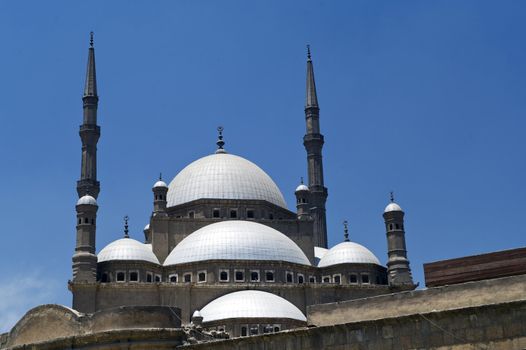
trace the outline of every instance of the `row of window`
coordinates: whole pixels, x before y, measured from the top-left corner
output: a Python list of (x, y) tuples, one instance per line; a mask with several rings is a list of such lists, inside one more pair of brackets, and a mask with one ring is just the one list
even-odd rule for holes
[(84, 220), (84, 224), (89, 224), (90, 222), (91, 221), (91, 224), (94, 225), (95, 223), (95, 219), (93, 218), (91, 218), (91, 220), (89, 218), (85, 217), (86, 218), (81, 219), (83, 218), (78, 218), (78, 225), (82, 224)]
[(162, 200), (166, 201), (166, 195), (158, 194), (157, 193), (154, 197), (155, 200)]
[[(227, 210), (227, 217), (231, 219), (241, 218), (240, 217), (239, 212), (237, 208), (232, 208)], [(256, 215), (255, 214), (255, 210), (253, 209), (246, 209), (245, 216), (244, 218), (250, 219), (254, 219)], [(221, 218), (221, 209), (219, 208), (214, 208), (212, 211), (212, 217), (215, 218)], [(191, 210), (193, 211), (188, 211), (187, 217), (191, 218), (195, 218), (195, 211)], [(274, 219), (274, 215), (273, 213), (269, 213), (268, 215), (268, 219), (272, 220)]]
[(240, 336), (244, 337), (246, 336), (250, 336), (257, 335), (261, 333), (265, 334), (268, 333), (272, 333), (279, 332), (281, 329), (281, 325), (277, 324), (267, 324), (261, 325), (257, 324), (253, 324), (251, 325), (242, 325), (240, 329)]
[[(266, 270), (262, 277), (259, 270), (251, 270), (247, 276), (244, 270), (234, 270), (233, 280), (236, 282), (245, 282), (247, 281), (256, 283), (261, 282), (263, 277), (265, 282), (275, 282), (275, 273), (271, 270)], [(139, 271), (129, 271), (127, 280), (125, 271), (116, 271), (115, 278), (115, 282), (139, 282)], [(370, 284), (370, 277), (368, 273), (362, 273), (360, 274), (349, 274), (348, 284)], [(177, 282), (189, 283), (193, 282), (193, 273), (184, 273), (181, 281), (178, 274), (172, 274), (168, 276), (168, 281), (172, 283), (179, 283)], [(342, 274), (335, 274), (323, 276), (321, 282), (325, 284), (329, 283), (342, 284)], [(162, 282), (162, 275), (150, 272), (146, 272), (146, 283)], [(219, 270), (219, 282), (230, 282), (230, 270)], [(203, 283), (207, 281), (207, 271), (199, 271), (197, 274), (197, 283)], [(294, 283), (294, 274), (291, 272), (285, 272), (285, 281), (288, 283)], [(104, 272), (101, 277), (101, 282), (106, 283), (111, 282), (110, 273)], [(305, 283), (305, 278), (303, 274), (297, 274), (297, 283), (301, 284)], [(309, 283), (316, 283), (316, 276), (309, 276)], [(380, 284), (379, 279), (376, 284)]]
[(394, 223), (396, 224), (390, 223), (388, 226), (388, 230), (390, 230), (390, 231), (394, 229), (399, 230), (404, 230), (404, 225), (402, 224)]

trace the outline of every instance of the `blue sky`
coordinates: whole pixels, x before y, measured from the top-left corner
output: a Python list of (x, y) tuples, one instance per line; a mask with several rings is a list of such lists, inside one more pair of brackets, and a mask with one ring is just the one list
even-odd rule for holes
[(293, 191), (306, 171), (306, 156), (301, 142), (304, 132), (305, 44), (312, 46), (321, 113), (321, 127), (326, 139), (324, 155), (328, 203), (328, 221), (330, 246), (342, 241), (342, 220), (349, 219), (351, 239), (370, 248), (385, 263), (386, 244), (382, 215), (391, 189), (406, 212), (407, 245), (415, 279), (424, 285), (422, 266), (424, 262), (524, 246), (526, 229), (524, 225), (526, 98), (525, 2), (518, 1), (265, 1), (257, 2), (235, 1), (101, 1), (77, 2), (1, 1), (0, 6), (0, 156), (3, 164), (0, 176), (0, 211), (3, 223), (0, 262), (0, 331), (8, 329), (28, 308), (43, 303), (72, 304), (67, 288), (75, 239), (75, 185), (80, 173), (80, 142), (77, 131), (82, 118), (81, 99), (90, 30), (94, 30), (100, 100), (99, 121), (103, 132), (99, 144), (99, 174), (101, 189), (97, 239), (98, 249), (122, 235), (122, 216), (129, 215), (132, 236), (140, 240), (152, 208), (151, 186), (161, 171), (169, 181), (188, 163), (215, 150), (216, 126), (224, 125), (227, 150), (252, 160), (273, 177), (293, 210)]

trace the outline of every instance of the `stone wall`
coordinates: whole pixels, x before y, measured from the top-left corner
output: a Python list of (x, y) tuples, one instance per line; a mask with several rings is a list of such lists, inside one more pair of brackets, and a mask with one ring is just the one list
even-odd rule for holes
[(526, 275), (522, 275), (453, 285), (385, 295), (362, 299), (310, 306), (307, 309), (309, 324), (319, 326), (330, 325), (408, 315), (427, 312), (448, 310), (506, 302), (526, 300)]

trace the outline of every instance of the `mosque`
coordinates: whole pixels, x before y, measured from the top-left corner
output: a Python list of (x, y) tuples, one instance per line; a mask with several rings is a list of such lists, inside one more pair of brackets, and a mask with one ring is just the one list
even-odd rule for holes
[[(405, 243), (404, 212), (392, 196), (383, 213), (388, 258), (385, 267), (369, 249), (349, 239), (346, 222), (342, 242), (329, 248), (327, 242), (326, 203), (329, 193), (324, 181), (322, 150), (324, 145), (312, 57), (308, 48), (306, 67), (305, 134), (302, 141), (306, 151), (308, 179), (295, 188), (295, 209), (289, 208), (280, 189), (267, 173), (251, 161), (228, 152), (222, 128), (218, 127), (218, 139), (210, 154), (194, 161), (181, 170), (168, 184), (160, 177), (152, 186), (152, 211), (141, 242), (130, 237), (126, 217), (123, 237), (103, 247), (96, 246), (97, 219), (100, 184), (97, 178), (97, 146), (101, 129), (97, 121), (98, 99), (94, 43), (91, 35), (83, 100), (83, 119), (79, 133), (82, 144), (81, 173), (77, 182), (76, 223), (76, 243), (72, 259), (72, 279), (67, 283), (74, 299), (71, 306), (41, 305), (29, 311), (9, 333), (0, 334), (0, 349), (26, 349), (28, 343), (32, 349), (173, 349), (180, 346), (201, 349), (403, 349), (415, 348), (466, 349), (495, 341), (505, 345), (494, 349), (507, 349), (506, 342), (526, 346), (526, 248), (424, 265), (428, 290), (415, 291)], [(229, 343), (208, 341), (229, 338)]]
[(181, 324), (197, 322), (207, 329), (223, 330), (234, 336), (245, 336), (288, 329), (306, 325), (305, 311), (309, 305), (347, 300), (414, 289), (405, 243), (404, 214), (400, 206), (392, 201), (385, 209), (384, 216), (386, 230), (388, 261), (385, 267), (368, 248), (349, 240), (346, 227), (343, 242), (329, 249), (327, 245), (326, 204), (328, 190), (324, 183), (322, 153), (324, 138), (321, 132), (319, 108), (310, 48), (307, 57), (305, 115), (306, 133), (302, 141), (306, 150), (308, 181), (295, 188), (296, 206), (295, 211), (288, 208), (281, 190), (267, 173), (251, 161), (227, 151), (222, 128), (218, 128), (217, 148), (209, 155), (196, 160), (180, 171), (168, 184), (160, 178), (152, 187), (153, 208), (148, 224), (144, 229), (144, 243), (129, 237), (126, 222), (123, 237), (98, 250), (96, 244), (97, 198), (101, 189), (97, 177), (97, 144), (101, 129), (97, 122), (98, 98), (94, 47), (92, 38), (88, 53), (87, 73), (83, 98), (83, 122), (79, 129), (82, 146), (81, 175), (77, 185), (77, 237), (73, 260), (73, 275), (68, 287), (73, 295), (73, 310), (87, 314), (122, 306), (167, 306), (181, 309)]

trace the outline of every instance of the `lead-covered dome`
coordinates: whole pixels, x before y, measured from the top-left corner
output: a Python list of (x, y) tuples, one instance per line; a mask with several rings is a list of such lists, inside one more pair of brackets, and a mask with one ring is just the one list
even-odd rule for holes
[(355, 242), (343, 242), (330, 249), (323, 255), (318, 264), (318, 267), (323, 267), (347, 263), (374, 264), (381, 265), (377, 257), (367, 248)]
[(173, 249), (164, 262), (165, 266), (208, 260), (248, 260), (285, 261), (305, 265), (310, 265), (309, 260), (300, 248), (289, 238), (280, 232), (268, 226), (250, 221), (233, 220), (231, 221), (224, 221), (208, 225), (194, 232), (185, 238)]
[(159, 264), (158, 259), (152, 251), (151, 245), (144, 244), (131, 238), (121, 238), (109, 244), (101, 250), (97, 256), (99, 262), (122, 260), (145, 261), (157, 264)]
[(284, 197), (275, 183), (263, 170), (253, 163), (241, 157), (225, 153), (216, 153), (199, 159), (185, 167), (170, 183), (167, 198), (167, 206), (171, 207), (199, 199), (241, 199), (264, 200), (284, 208), (286, 208)]
[(203, 318), (203, 322), (209, 322), (228, 319), (249, 318), (280, 318), (292, 319), (306, 322), (306, 318), (302, 312), (294, 305), (285, 299), (271, 293), (254, 290), (245, 290), (227, 294), (212, 301), (200, 310), (200, 314)]

